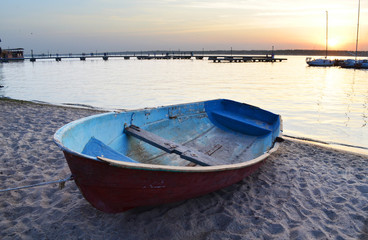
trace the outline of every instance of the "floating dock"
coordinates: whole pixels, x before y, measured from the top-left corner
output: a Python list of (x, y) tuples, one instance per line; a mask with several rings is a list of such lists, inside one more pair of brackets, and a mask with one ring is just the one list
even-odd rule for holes
[(224, 62), (277, 62), (277, 61), (281, 62), (284, 60), (288, 60), (285, 58), (276, 58), (273, 56), (269, 56), (265, 55), (267, 56), (212, 56), (208, 57), (208, 60), (212, 60), (214, 62), (219, 62), (217, 63)]
[(22, 61), (24, 60), (24, 56), (23, 55), (24, 50), (23, 48), (5, 49), (0, 48), (0, 62), (9, 62), (18, 61)]

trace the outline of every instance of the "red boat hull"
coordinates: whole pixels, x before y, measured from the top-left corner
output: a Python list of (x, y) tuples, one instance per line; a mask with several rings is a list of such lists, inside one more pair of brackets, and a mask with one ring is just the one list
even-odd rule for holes
[(125, 211), (129, 209), (141, 206), (151, 206), (188, 199), (209, 193), (233, 184), (240, 181), (258, 169), (264, 160), (253, 165), (241, 167), (242, 168), (216, 171), (194, 172), (188, 172), (145, 169), (120, 168), (101, 161), (95, 161), (63, 151), (76, 183), (86, 200), (90, 202), (94, 207), (104, 212), (111, 213), (116, 213)]

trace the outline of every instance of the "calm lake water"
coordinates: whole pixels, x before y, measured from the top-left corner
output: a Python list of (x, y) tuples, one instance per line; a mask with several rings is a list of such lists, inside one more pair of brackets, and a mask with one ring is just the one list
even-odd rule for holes
[(257, 106), (282, 115), (284, 122), (284, 134), (326, 141), (359, 146), (368, 148), (368, 70), (345, 69), (334, 67), (328, 68), (308, 67), (305, 62), (305, 57), (285, 56), (289, 60), (275, 63), (215, 63), (205, 60), (126, 60), (119, 58), (110, 58), (107, 62), (100, 59), (81, 61), (63, 59), (60, 63), (53, 60), (38, 60), (34, 63), (27, 61), (16, 63), (0, 63), (0, 96), (24, 100), (35, 100), (58, 104), (83, 104), (106, 109), (131, 109), (166, 105), (221, 98), (228, 98)]

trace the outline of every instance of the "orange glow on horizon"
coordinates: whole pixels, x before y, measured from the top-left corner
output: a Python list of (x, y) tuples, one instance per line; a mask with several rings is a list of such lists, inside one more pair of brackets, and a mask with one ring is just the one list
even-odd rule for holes
[[(346, 1), (326, 0), (292, 1), (288, 0), (270, 1), (261, 0), (250, 3), (246, 0), (210, 1), (185, 1), (163, 0), (151, 1), (99, 0), (92, 3), (80, 3), (78, 10), (70, 11), (69, 7), (61, 2), (47, 1), (23, 1), (20, 9), (18, 1), (4, 1), (2, 8), (8, 10), (2, 13), (6, 23), (2, 26), (0, 46), (13, 48), (22, 47), (28, 52), (32, 49), (36, 52), (58, 51), (63, 52), (81, 52), (96, 49), (106, 51), (129, 50), (176, 49), (196, 50), (201, 49), (235, 49), (254, 50), (271, 49), (273, 45), (277, 50), (286, 49), (321, 50), (326, 49), (326, 31), (328, 26), (329, 50), (338, 50), (355, 51), (357, 29), (358, 1)], [(361, 1), (358, 51), (368, 51), (368, 1)], [(47, 9), (58, 9), (57, 18), (54, 12)], [(16, 19), (11, 15), (17, 11)]]

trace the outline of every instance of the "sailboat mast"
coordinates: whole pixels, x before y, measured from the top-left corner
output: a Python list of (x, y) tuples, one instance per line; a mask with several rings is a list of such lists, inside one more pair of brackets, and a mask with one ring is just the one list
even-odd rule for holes
[(357, 61), (358, 49), (358, 43), (359, 31), (359, 27), (360, 11), (360, 0), (359, 0), (358, 9), (358, 16), (357, 31), (356, 44), (356, 48), (355, 61)]
[(327, 60), (328, 50), (328, 11), (326, 11), (326, 52), (325, 57)]

